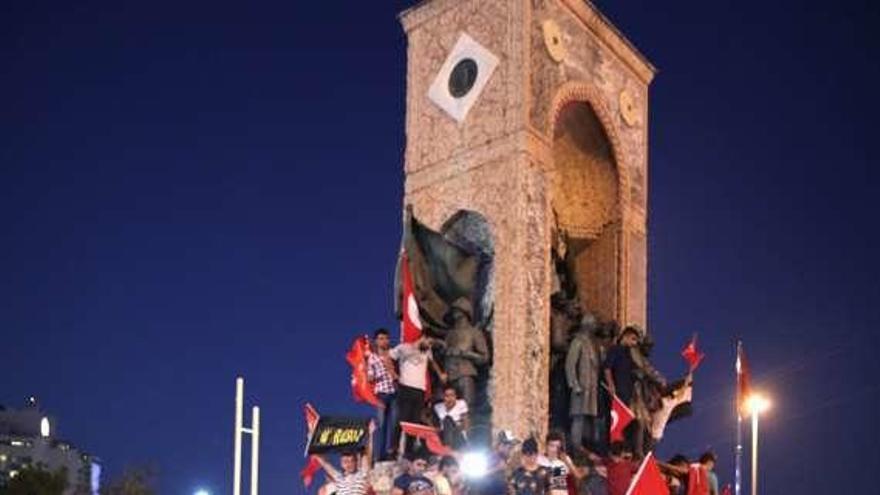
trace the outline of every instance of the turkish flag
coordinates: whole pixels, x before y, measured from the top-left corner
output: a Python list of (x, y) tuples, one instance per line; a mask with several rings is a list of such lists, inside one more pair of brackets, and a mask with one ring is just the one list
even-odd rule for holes
[(612, 442), (621, 441), (624, 439), (623, 432), (628, 425), (635, 417), (632, 411), (617, 395), (612, 396), (612, 406), (610, 414), (611, 418), (610, 433), (610, 438)]
[(356, 402), (366, 402), (374, 406), (378, 406), (380, 402), (376, 396), (372, 386), (369, 382), (367, 374), (367, 359), (370, 352), (368, 337), (364, 335), (356, 339), (351, 348), (346, 355), (346, 359), (352, 369), (351, 383), (353, 396)]
[(436, 428), (430, 426), (414, 423), (401, 421), (400, 426), (403, 432), (409, 435), (422, 439), (429, 451), (436, 455), (448, 455), (452, 453), (452, 449), (443, 444), (439, 436)]
[(737, 401), (738, 413), (740, 417), (745, 416), (745, 402), (751, 393), (750, 382), (750, 371), (741, 342), (737, 349), (736, 371), (737, 373)]
[(422, 325), (419, 313), (419, 307), (413, 289), (414, 286), (409, 266), (409, 259), (404, 251), (402, 254), (403, 302), (401, 325), (401, 342), (406, 343), (416, 342), (422, 336)]
[(634, 477), (625, 495), (669, 495), (669, 490), (665, 478), (660, 471), (652, 452), (646, 456)]
[[(313, 455), (308, 457), (307, 465), (299, 472), (304, 485), (307, 489), (311, 485), (315, 474), (321, 467), (316, 457)], [(320, 417), (316, 409), (308, 402), (304, 407), (304, 412), (306, 423), (308, 427), (308, 431), (312, 432), (319, 422)], [(311, 433), (310, 433), (306, 443), (306, 449), (311, 440)]]
[(300, 476), (302, 480), (305, 487), (308, 488), (313, 481), (315, 475), (320, 468), (321, 467), (317, 459), (314, 455), (310, 455), (308, 459), (307, 465), (300, 471)]
[(709, 479), (707, 470), (701, 464), (689, 464), (688, 479), (688, 490), (687, 495), (709, 495), (710, 493)]
[(692, 372), (696, 369), (704, 358), (706, 354), (699, 352), (696, 345), (697, 339), (695, 334), (692, 339), (685, 347), (682, 351), (681, 354), (689, 366), (689, 371)]

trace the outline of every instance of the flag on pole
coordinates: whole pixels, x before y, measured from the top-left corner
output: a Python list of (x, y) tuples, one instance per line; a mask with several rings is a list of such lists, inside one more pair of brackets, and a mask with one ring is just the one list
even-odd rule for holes
[[(398, 259), (395, 281), (395, 314), (402, 319), (409, 302), (404, 295), (405, 271), (409, 275), (411, 290), (418, 308), (421, 322), (429, 326), (443, 329), (448, 327), (445, 317), (455, 301), (463, 297), (480, 302), (488, 280), (486, 275), (491, 259), (483, 256), (472, 246), (466, 247), (420, 223), (413, 215), (411, 206), (407, 206), (404, 219), (401, 255)], [(487, 309), (479, 305), (475, 309), (476, 320), (483, 321)]]
[(356, 402), (365, 402), (375, 406), (379, 406), (379, 401), (368, 379), (367, 372), (367, 359), (370, 352), (368, 336), (364, 335), (357, 338), (346, 355), (346, 359), (352, 369), (351, 381), (352, 393)]
[(681, 354), (689, 366), (689, 372), (693, 372), (704, 358), (705, 354), (701, 352), (697, 349), (697, 337), (695, 333), (691, 340), (682, 351)]
[(401, 321), (401, 342), (406, 343), (416, 342), (422, 336), (422, 325), (419, 313), (419, 307), (413, 289), (413, 283), (407, 255), (404, 251), (401, 256), (401, 262), (403, 294)]
[(418, 438), (424, 441), (429, 451), (436, 455), (442, 456), (452, 454), (453, 450), (443, 444), (439, 436), (436, 428), (430, 426), (414, 423), (401, 421), (400, 424), (401, 429), (404, 433)]
[(687, 495), (710, 495), (710, 488), (708, 474), (707, 470), (700, 464), (697, 463), (689, 465), (688, 476), (688, 485)]
[(751, 393), (751, 384), (750, 370), (741, 343), (737, 348), (736, 370), (737, 376), (737, 411), (741, 419), (745, 414), (745, 402)]
[(628, 489), (625, 495), (669, 495), (669, 491), (665, 478), (661, 472), (653, 456), (653, 452), (649, 452), (643, 460)]
[[(320, 464), (315, 456), (312, 455), (308, 457), (307, 465), (299, 472), (304, 485), (307, 489), (310, 486), (316, 473), (321, 468)], [(308, 402), (304, 407), (304, 414), (309, 433), (306, 443), (306, 452), (311, 441), (311, 435), (319, 421), (320, 417), (316, 409)]]
[(628, 424), (636, 417), (631, 409), (617, 396), (613, 395), (612, 400), (610, 434), (611, 442), (620, 441), (624, 439), (623, 433)]

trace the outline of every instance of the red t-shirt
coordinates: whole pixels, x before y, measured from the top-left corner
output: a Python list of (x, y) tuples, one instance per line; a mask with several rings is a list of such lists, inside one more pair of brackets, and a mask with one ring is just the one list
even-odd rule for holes
[(638, 471), (639, 464), (631, 460), (625, 460), (615, 461), (610, 458), (603, 460), (607, 470), (607, 485), (609, 495), (625, 495), (635, 473)]

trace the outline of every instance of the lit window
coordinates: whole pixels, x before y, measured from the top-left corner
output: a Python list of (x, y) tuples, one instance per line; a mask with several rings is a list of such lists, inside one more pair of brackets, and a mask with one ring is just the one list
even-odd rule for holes
[(40, 429), (41, 435), (44, 439), (50, 436), (50, 425), (49, 420), (46, 416), (41, 419)]
[(24, 444), (22, 441), (18, 440), (12, 440), (10, 444), (13, 446), (23, 446)]

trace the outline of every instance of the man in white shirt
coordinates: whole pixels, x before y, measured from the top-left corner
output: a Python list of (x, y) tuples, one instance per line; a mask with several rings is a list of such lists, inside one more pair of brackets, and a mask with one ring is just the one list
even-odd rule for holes
[[(397, 419), (403, 422), (422, 423), (422, 413), (426, 400), (425, 393), (429, 384), (428, 366), (430, 365), (445, 383), (446, 377), (434, 360), (431, 350), (432, 338), (424, 336), (414, 343), (401, 343), (390, 351), (390, 357), (398, 363), (399, 373), (397, 399), (398, 414)], [(407, 442), (407, 450), (410, 450), (411, 442)]]
[(444, 444), (454, 449), (459, 449), (465, 445), (467, 438), (467, 432), (469, 429), (468, 406), (465, 400), (458, 398), (458, 393), (455, 387), (451, 385), (445, 385), (443, 395), (443, 400), (434, 405), (434, 413), (441, 431), (441, 437)]
[(546, 436), (545, 451), (545, 455), (539, 456), (538, 461), (539, 465), (548, 469), (550, 482), (548, 492), (551, 495), (568, 495), (569, 491), (569, 474), (573, 475), (575, 480), (578, 480), (586, 474), (583, 469), (575, 466), (570, 457), (564, 451), (565, 437), (559, 432), (552, 431)]

